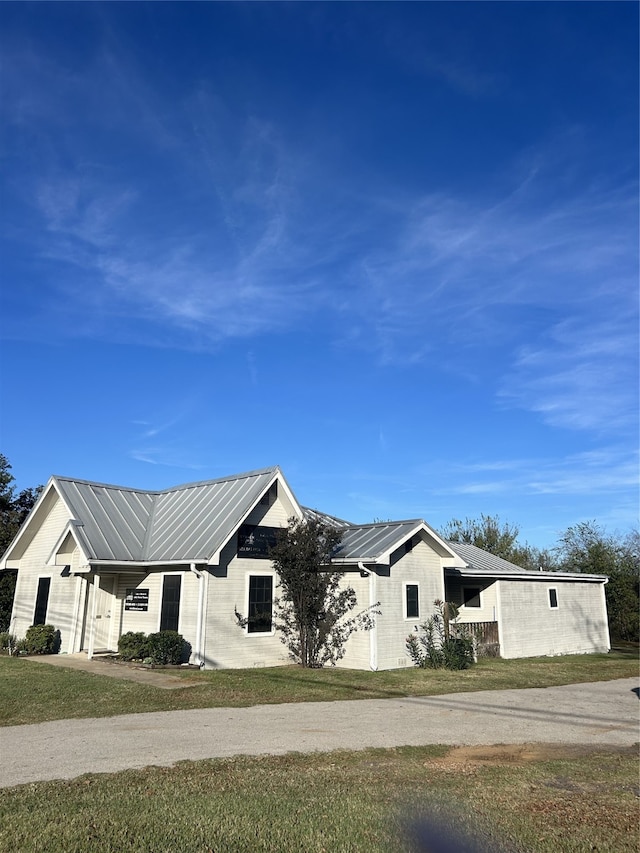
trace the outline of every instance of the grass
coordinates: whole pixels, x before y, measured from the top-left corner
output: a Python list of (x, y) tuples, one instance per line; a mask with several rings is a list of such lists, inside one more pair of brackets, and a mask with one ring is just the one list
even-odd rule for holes
[(484, 659), (469, 670), (457, 672), (411, 668), (376, 673), (341, 669), (310, 670), (292, 666), (256, 669), (177, 672), (185, 682), (185, 689), (168, 690), (12, 657), (0, 656), (0, 725), (15, 725), (69, 718), (112, 716), (129, 713), (262, 704), (415, 696), (498, 689), (542, 687), (636, 676), (638, 672), (637, 648), (625, 648), (606, 654), (512, 660)]
[[(561, 748), (554, 748), (554, 758), (522, 762), (522, 756), (492, 759), (487, 762), (445, 747), (406, 747), (390, 750), (222, 759), (202, 762), (184, 762), (172, 768), (149, 768), (106, 776), (88, 775), (72, 781), (31, 784), (4, 790), (0, 802), (0, 850), (24, 853), (83, 853), (89, 849), (107, 853), (247, 851), (397, 851), (428, 848), (409, 846), (409, 825), (417, 821), (430, 821), (429, 839), (433, 841), (433, 822), (462, 832), (485, 849), (549, 853), (596, 850), (600, 853), (636, 851), (638, 762), (633, 750), (563, 756)], [(463, 850), (459, 843), (449, 849)]]

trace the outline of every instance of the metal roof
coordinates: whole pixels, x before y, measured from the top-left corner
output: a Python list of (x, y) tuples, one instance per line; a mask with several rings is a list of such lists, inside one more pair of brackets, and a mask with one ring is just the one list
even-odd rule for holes
[(342, 519), (320, 512), (317, 510), (306, 507), (301, 507), (305, 519), (320, 522), (329, 526), (342, 529), (352, 527), (351, 523)]
[[(201, 562), (210, 560), (226, 542), (277, 476), (283, 477), (278, 466), (235, 476), (183, 485), (162, 491), (146, 491), (61, 477), (52, 478), (74, 518), (90, 561), (161, 563), (166, 562)], [(343, 530), (341, 545), (335, 556), (338, 562), (374, 561), (387, 555), (424, 524), (421, 520), (356, 525), (310, 508), (301, 508), (305, 517), (325, 522)]]
[(484, 577), (489, 577), (519, 580), (526, 579), (542, 581), (557, 581), (606, 582), (608, 576), (590, 574), (548, 571), (538, 571), (521, 567), (483, 550), (474, 545), (449, 541), (448, 545), (461, 558), (461, 562), (468, 565), (445, 567), (445, 571), (448, 575), (479, 578)]
[(82, 539), (89, 559), (128, 561), (143, 561), (143, 547), (155, 500), (154, 493), (58, 477), (52, 478), (74, 519), (82, 525)]
[(226, 542), (243, 519), (280, 473), (278, 466), (231, 477), (189, 484), (162, 491), (144, 491), (59, 477), (53, 479), (74, 518), (82, 525), (89, 560), (124, 562), (200, 562), (210, 559)]
[(523, 568), (481, 549), (476, 546), (471, 544), (448, 541), (447, 543), (452, 550), (460, 557), (463, 564), (467, 564), (470, 568), (503, 573), (522, 573), (529, 570)]
[(334, 557), (335, 561), (354, 562), (374, 561), (389, 553), (396, 548), (414, 532), (425, 523), (421, 520), (409, 520), (398, 522), (388, 522), (357, 526), (350, 526), (345, 529), (339, 548)]

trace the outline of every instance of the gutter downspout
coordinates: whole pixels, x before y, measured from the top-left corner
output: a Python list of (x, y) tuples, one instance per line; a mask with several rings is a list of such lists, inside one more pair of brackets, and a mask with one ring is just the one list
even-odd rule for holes
[[(377, 671), (378, 667), (377, 648), (377, 625), (374, 619), (374, 624), (369, 633), (369, 655), (370, 659), (369, 664), (371, 671)], [(362, 573), (365, 573), (369, 579), (369, 608), (373, 608), (377, 602), (376, 597), (376, 574), (371, 570), (366, 568), (363, 562), (358, 562), (358, 567)]]
[(194, 573), (198, 579), (198, 600), (196, 626), (196, 647), (194, 651), (194, 657), (195, 663), (202, 668), (204, 664), (202, 657), (202, 637), (203, 615), (204, 589), (204, 573), (197, 570), (195, 562), (189, 565), (190, 571)]

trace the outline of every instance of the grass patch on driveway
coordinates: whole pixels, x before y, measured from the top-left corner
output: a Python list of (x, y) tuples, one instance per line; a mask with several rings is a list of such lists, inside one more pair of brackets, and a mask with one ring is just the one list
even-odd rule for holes
[(89, 849), (105, 853), (144, 853), (265, 851), (400, 851), (410, 849), (406, 841), (409, 821), (431, 819), (474, 838), (486, 849), (546, 853), (591, 851), (623, 853), (636, 850), (638, 761), (634, 750), (595, 752), (536, 746), (461, 751), (444, 747), (411, 747), (306, 755), (241, 757), (200, 762), (184, 762), (172, 768), (151, 768), (108, 775), (88, 775), (72, 781), (31, 784), (4, 790), (0, 802), (0, 850), (81, 853)]
[[(620, 649), (607, 654), (513, 660), (485, 659), (469, 670), (457, 672), (411, 668), (376, 673), (335, 668), (308, 670), (292, 666), (256, 669), (178, 672), (187, 688), (168, 691), (140, 684), (18, 658), (0, 657), (0, 725), (15, 725), (69, 718), (112, 716), (130, 713), (263, 704), (420, 696), (483, 690), (542, 687), (636, 676), (638, 672), (637, 649)], [(104, 663), (105, 667), (113, 668), (114, 664)]]

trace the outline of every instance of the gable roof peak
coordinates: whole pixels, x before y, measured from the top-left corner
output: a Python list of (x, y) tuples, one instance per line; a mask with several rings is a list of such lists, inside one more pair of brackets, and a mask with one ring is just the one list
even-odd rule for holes
[(405, 519), (403, 520), (391, 520), (367, 523), (363, 524), (349, 524), (349, 527), (353, 529), (365, 529), (389, 527), (405, 526), (409, 524), (414, 525), (420, 525), (422, 524), (426, 526), (426, 522), (422, 519)]
[(229, 475), (218, 478), (211, 478), (175, 485), (161, 489), (147, 489), (130, 486), (122, 486), (117, 484), (59, 475), (51, 475), (49, 482), (77, 484), (97, 488), (101, 488), (153, 496), (167, 494), (185, 489), (216, 484), (270, 474), (282, 474), (280, 467), (276, 465), (261, 469), (257, 469), (233, 475)]
[(207, 479), (177, 485), (155, 492), (163, 495), (187, 489), (219, 484), (272, 474), (274, 475), (283, 473), (278, 465), (261, 469), (257, 469), (242, 473), (224, 476), (219, 478)]

